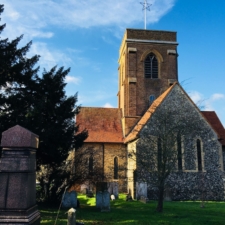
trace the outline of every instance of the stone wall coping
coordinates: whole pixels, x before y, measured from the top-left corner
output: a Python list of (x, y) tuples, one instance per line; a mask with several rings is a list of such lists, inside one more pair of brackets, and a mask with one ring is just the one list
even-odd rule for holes
[(148, 40), (134, 39), (126, 39), (126, 42), (136, 42), (149, 43), (153, 43), (164, 44), (168, 44), (177, 45), (180, 43), (171, 41), (166, 41), (152, 40)]

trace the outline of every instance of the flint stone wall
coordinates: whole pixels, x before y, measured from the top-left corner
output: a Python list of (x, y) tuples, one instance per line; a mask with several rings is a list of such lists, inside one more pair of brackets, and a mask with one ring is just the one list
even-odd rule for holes
[[(187, 97), (179, 86), (175, 86), (150, 119), (140, 133), (140, 137), (135, 145), (138, 152), (146, 148), (147, 143), (143, 140), (155, 135), (155, 114), (168, 107), (174, 110), (175, 113), (179, 112), (183, 119), (187, 121), (190, 120), (198, 122), (198, 129), (183, 137), (183, 147), (182, 145), (183, 153), (183, 167), (181, 172), (177, 172), (175, 167), (175, 172), (170, 175), (167, 180), (167, 185), (172, 188), (170, 190), (172, 200), (193, 200), (205, 198), (207, 200), (224, 200), (224, 186), (222, 178), (223, 174), (222, 164), (223, 166), (222, 153), (222, 148), (219, 142), (216, 134), (193, 104)], [(151, 200), (156, 198), (157, 188), (153, 185), (155, 177), (151, 174), (145, 174), (145, 177), (148, 181), (148, 196)], [(197, 150), (196, 143), (197, 139), (201, 139), (202, 156), (203, 172), (198, 172), (197, 163)], [(137, 181), (141, 182), (143, 175), (138, 174)]]

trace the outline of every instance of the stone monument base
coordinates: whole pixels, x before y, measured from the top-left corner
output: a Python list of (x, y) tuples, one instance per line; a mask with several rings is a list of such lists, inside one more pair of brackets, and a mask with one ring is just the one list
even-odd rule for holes
[(18, 209), (20, 210), (12, 209), (13, 210), (7, 209), (0, 209), (0, 225), (4, 225), (8, 224), (13, 225), (40, 225), (40, 214), (38, 210), (36, 205), (26, 210), (24, 210)]

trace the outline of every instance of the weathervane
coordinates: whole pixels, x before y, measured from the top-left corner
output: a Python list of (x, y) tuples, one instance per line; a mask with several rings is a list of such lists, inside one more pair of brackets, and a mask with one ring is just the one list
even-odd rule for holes
[(143, 9), (142, 9), (144, 12), (144, 26), (145, 24), (144, 28), (146, 29), (146, 12), (147, 10), (150, 11), (150, 7), (152, 4), (147, 3), (147, 0), (143, 1), (145, 2), (141, 2), (139, 3), (143, 5)]

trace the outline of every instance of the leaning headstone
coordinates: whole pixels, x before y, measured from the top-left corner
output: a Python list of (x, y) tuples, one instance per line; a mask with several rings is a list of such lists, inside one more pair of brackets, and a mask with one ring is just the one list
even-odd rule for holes
[(62, 205), (63, 208), (77, 208), (77, 193), (74, 191), (70, 191), (72, 192), (66, 192), (63, 198)]
[(147, 197), (147, 183), (142, 183), (136, 182), (136, 199), (138, 200), (142, 197), (148, 198)]
[(2, 157), (0, 163), (0, 224), (2, 225), (6, 224), (15, 225), (28, 225), (26, 224), (39, 225), (40, 223), (40, 214), (37, 209), (36, 200), (36, 151), (38, 147), (39, 139), (37, 135), (22, 127), (18, 125), (13, 127), (2, 133), (2, 138), (1, 142), (2, 150)]

